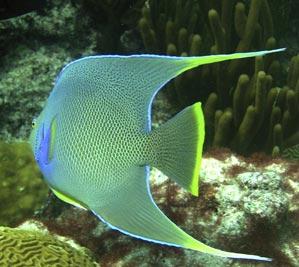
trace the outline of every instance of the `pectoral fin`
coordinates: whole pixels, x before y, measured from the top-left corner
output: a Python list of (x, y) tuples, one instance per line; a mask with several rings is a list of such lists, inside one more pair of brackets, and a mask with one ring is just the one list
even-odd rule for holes
[(85, 204), (79, 201), (74, 198), (67, 195), (51, 187), (50, 188), (51, 190), (55, 195), (57, 197), (61, 200), (67, 203), (82, 209), (87, 210), (88, 208)]
[(227, 252), (216, 249), (206, 245), (195, 239), (182, 230), (177, 226), (166, 216), (162, 212), (153, 201), (150, 193), (147, 176), (148, 167), (136, 167), (135, 166), (125, 173), (126, 181), (123, 186), (107, 206), (99, 208), (95, 207), (91, 207), (94, 213), (103, 221), (113, 228), (131, 236), (145, 240), (168, 245), (190, 249), (218, 256), (236, 258), (263, 260), (268, 261), (272, 259), (257, 256)]

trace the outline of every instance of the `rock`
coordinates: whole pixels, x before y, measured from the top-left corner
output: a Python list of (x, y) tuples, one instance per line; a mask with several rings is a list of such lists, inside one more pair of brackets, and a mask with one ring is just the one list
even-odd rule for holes
[[(179, 187), (156, 169), (151, 169), (151, 189), (155, 200), (159, 207), (179, 226), (197, 239), (214, 247), (230, 251), (264, 256), (273, 258), (272, 266), (296, 266), (298, 257), (298, 232), (299, 227), (298, 192), (299, 176), (298, 169), (291, 162), (279, 159), (271, 159), (263, 156), (248, 158), (239, 157), (226, 150), (218, 150), (217, 156), (208, 153), (202, 162), (199, 197), (194, 197)], [(94, 252), (98, 262), (103, 266), (238, 266), (252, 266), (252, 261), (226, 259), (212, 256), (189, 250), (151, 243), (127, 236), (114, 230), (110, 229), (88, 212), (74, 208), (64, 210), (58, 217), (54, 217), (43, 220), (50, 230), (65, 235), (70, 236)], [(255, 262), (253, 266), (269, 266), (269, 263)]]
[(99, 32), (95, 33), (89, 25), (88, 16), (81, 17), (79, 7), (71, 3), (71, 1), (53, 0), (43, 14), (37, 14), (33, 12), (22, 16), (0, 22), (0, 57), (1, 61), (0, 82), (0, 113), (5, 114), (0, 122), (0, 137), (5, 140), (19, 138), (26, 139), (31, 129), (31, 124), (34, 117), (39, 114), (59, 72), (67, 63), (77, 58), (95, 53), (96, 40), (102, 34)]

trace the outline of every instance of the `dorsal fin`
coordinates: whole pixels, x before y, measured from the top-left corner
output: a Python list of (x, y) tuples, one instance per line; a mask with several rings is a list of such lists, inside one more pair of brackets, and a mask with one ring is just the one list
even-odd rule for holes
[[(270, 53), (282, 51), (284, 49), (276, 49), (276, 50), (241, 53), (222, 55), (216, 55), (197, 57), (174, 57), (168, 56), (146, 55), (119, 56), (115, 55), (92, 56), (83, 58), (70, 63), (59, 74), (52, 94), (66, 94), (70, 95), (69, 89), (77, 90), (79, 95), (83, 93), (91, 97), (105, 97), (107, 100), (117, 98), (120, 106), (130, 107), (131, 116), (135, 116), (134, 121), (141, 127), (150, 131), (151, 119), (151, 105), (154, 97), (164, 84), (186, 70), (194, 68), (200, 65), (234, 59), (261, 56)], [(55, 87), (59, 85), (59, 91)], [(76, 91), (71, 94), (76, 95)], [(67, 86), (63, 85), (67, 82)], [(84, 88), (81, 87), (84, 83)]]

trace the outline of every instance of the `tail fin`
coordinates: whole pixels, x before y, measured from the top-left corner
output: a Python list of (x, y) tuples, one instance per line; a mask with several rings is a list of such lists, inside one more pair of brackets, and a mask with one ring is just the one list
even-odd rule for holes
[(194, 195), (198, 196), (198, 189), (199, 175), (204, 137), (204, 118), (200, 102), (186, 108), (170, 120), (152, 132), (152, 136), (156, 149), (154, 159), (149, 164), (159, 169), (168, 176), (173, 179), (184, 188)]

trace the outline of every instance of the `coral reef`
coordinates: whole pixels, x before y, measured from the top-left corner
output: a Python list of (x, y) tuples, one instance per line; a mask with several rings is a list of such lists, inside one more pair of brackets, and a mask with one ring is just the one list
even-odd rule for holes
[(0, 265), (3, 266), (25, 267), (40, 266), (48, 267), (57, 266), (57, 267), (62, 266), (71, 267), (78, 266), (95, 267), (100, 266), (94, 262), (88, 250), (79, 246), (72, 241), (61, 237), (51, 235), (38, 223), (31, 221), (32, 222), (27, 222), (17, 228), (0, 227)]
[[(216, 93), (211, 93), (205, 104), (204, 112), (207, 123), (207, 145), (218, 146), (229, 146), (239, 153), (244, 154), (248, 154), (261, 149), (269, 153), (274, 155), (289, 147), (299, 144), (299, 126), (297, 122), (299, 118), (299, 55), (292, 58), (288, 72), (288, 78), (285, 86), (279, 87), (273, 82), (275, 73), (272, 68), (273, 74), (265, 74), (265, 60), (256, 57), (255, 72), (250, 80), (247, 75), (241, 75), (236, 86), (232, 91), (232, 97), (233, 101), (232, 106), (224, 109), (219, 109), (219, 103), (217, 103), (220, 96)], [(267, 72), (271, 73), (271, 69)]]
[(288, 159), (299, 160), (299, 144), (298, 144), (296, 145), (295, 145), (291, 147), (284, 150), (282, 154), (283, 157)]
[(31, 217), (37, 209), (41, 208), (47, 197), (48, 187), (41, 178), (41, 175), (35, 162), (32, 155), (31, 149), (28, 143), (21, 142), (7, 143), (0, 141), (0, 225), (5, 226), (13, 226), (21, 222), (26, 218)]
[[(117, 53), (121, 33), (136, 21), (140, 12), (140, 8), (143, 4), (144, 0), (128, 1), (97, 1), (89, 0), (75, 1), (51, 0), (42, 12), (37, 13), (33, 12), (22, 16), (0, 22), (0, 63), (2, 67), (0, 73), (0, 112), (5, 114), (0, 122), (0, 135), (3, 139), (26, 138), (30, 133), (32, 118), (40, 112), (47, 96), (52, 88), (55, 78), (64, 65), (77, 58), (92, 54), (111, 53)], [(134, 45), (134, 41), (123, 40), (124, 45)], [(121, 39), (128, 39), (128, 34)], [(126, 9), (127, 15), (123, 14)]]
[[(103, 0), (99, 1), (93, 0), (81, 0), (83, 7), (89, 11), (89, 15), (91, 14), (97, 17), (97, 19), (104, 20), (108, 21), (108, 24), (113, 24), (115, 28), (118, 28), (122, 25), (126, 25), (135, 26), (138, 19), (140, 15), (142, 6), (144, 5), (145, 0), (122, 0), (124, 1), (116, 0)], [(99, 14), (101, 14), (104, 16), (99, 17)]]
[[(194, 197), (169, 180), (155, 168), (151, 170), (151, 189), (155, 200), (159, 207), (177, 224), (195, 237), (210, 245), (226, 250), (257, 254), (274, 258), (271, 266), (282, 266), (295, 267), (298, 262), (297, 252), (299, 227), (298, 223), (299, 209), (298, 201), (299, 187), (299, 173), (295, 163), (279, 159), (274, 159), (261, 154), (256, 154), (249, 158), (245, 158), (232, 154), (229, 150), (217, 149), (209, 152), (202, 162), (202, 166), (199, 197)], [(109, 228), (99, 221), (89, 212), (72, 207), (63, 209), (59, 214), (53, 215), (51, 206), (47, 206), (39, 218), (48, 228), (52, 232), (71, 237), (79, 243), (92, 251), (101, 266), (221, 266), (249, 266), (249, 262), (215, 257), (192, 251), (150, 243), (130, 237)], [(259, 263), (259, 266), (268, 266), (268, 263)]]
[[(267, 0), (250, 2), (249, 10), (247, 16), (245, 3), (239, 2), (235, 5), (235, 1), (222, 1), (221, 4), (214, 1), (184, 1), (177, 0), (173, 6), (172, 1), (159, 1), (153, 0), (149, 2), (149, 6), (143, 8), (143, 16), (139, 22), (139, 26), (146, 50), (152, 53), (166, 53), (172, 55), (189, 55), (193, 56), (212, 53), (217, 54), (233, 52), (238, 52), (268, 48), (272, 48), (276, 46), (275, 39), (273, 42), (273, 24)], [(245, 64), (251, 60), (235, 60), (237, 61), (228, 62), (205, 67), (201, 69), (182, 76), (174, 81), (174, 90), (177, 94), (177, 99), (181, 104), (185, 105), (198, 99), (203, 99), (203, 92), (215, 88), (220, 96), (220, 101), (224, 104), (228, 104), (229, 88), (241, 73), (250, 71), (250, 64)]]
[[(298, 55), (292, 58), (289, 65), (287, 79), (283, 78), (284, 68), (275, 55), (255, 59), (255, 64), (246, 64), (252, 60), (238, 60), (205, 66), (177, 77), (169, 89), (168, 97), (177, 100), (184, 106), (199, 100), (205, 103), (206, 130), (207, 134), (206, 146), (226, 146), (241, 154), (249, 154), (253, 152), (262, 150), (275, 155), (279, 154), (285, 149), (299, 143), (298, 134), (299, 104), (298, 81)], [(176, 5), (170, 8), (167, 0), (158, 2), (151, 0), (148, 7), (143, 7), (143, 16), (139, 22), (139, 26), (145, 47), (148, 52), (166, 53), (173, 55), (199, 55), (210, 52), (213, 54), (275, 48), (277, 44), (274, 34), (272, 16), (268, 1), (251, 1), (246, 14), (246, 3), (233, 1), (222, 1), (221, 4), (209, 1), (176, 1)]]
[[(167, 101), (171, 99), (177, 101), (183, 106), (199, 100), (204, 102), (207, 136), (206, 147), (215, 147), (203, 158), (200, 185), (200, 196), (196, 198), (185, 192), (154, 168), (151, 173), (151, 187), (155, 201), (171, 219), (190, 234), (208, 244), (221, 249), (273, 257), (272, 266), (298, 267), (299, 227), (299, 183), (298, 162), (256, 154), (248, 158), (239, 157), (228, 150), (214, 148), (227, 146), (244, 155), (261, 149), (276, 157), (282, 155), (286, 158), (298, 159), (299, 56), (294, 56), (289, 66), (276, 55), (266, 57), (205, 66), (178, 77), (171, 86), (167, 100), (160, 93), (154, 101), (154, 128), (177, 111)], [(39, 266), (179, 266), (252, 266), (251, 262), (214, 257), (192, 251), (150, 243), (127, 236), (109, 228), (101, 222), (90, 212), (78, 209), (63, 203), (51, 194), (46, 203), (48, 188), (42, 180), (27, 143), (19, 142), (7, 143), (0, 140), (0, 225), (13, 227), (28, 218), (33, 217), (46, 225), (50, 233), (35, 221), (35, 229), (24, 226), (18, 228), (0, 227), (0, 266)], [(59, 71), (67, 62), (85, 55), (103, 52), (117, 53), (121, 31), (134, 27), (144, 1), (94, 0), (52, 0), (42, 13), (33, 13), (20, 17), (0, 22), (0, 114), (0, 138), (5, 139), (26, 138), (31, 128), (32, 117), (39, 113)], [(147, 52), (174, 55), (199, 55), (274, 48), (283, 42), (274, 38), (273, 18), (270, 10), (279, 10), (281, 0), (270, 1), (264, 0), (241, 1), (227, 0), (220, 1), (196, 0), (147, 0), (138, 26)], [(133, 52), (138, 39), (132, 30), (121, 36)], [(289, 6), (287, 12), (296, 14), (294, 1), (288, 0)], [(56, 234), (71, 238), (87, 249), (83, 249)], [(291, 36), (299, 30), (294, 26), (288, 30)], [(260, 266), (269, 266), (269, 263), (256, 263)], [(98, 265), (94, 261), (89, 250), (93, 253)], [(292, 46), (292, 54), (299, 51)], [(298, 39), (292, 36), (293, 44)]]
[(93, 53), (99, 33), (94, 32), (88, 25), (88, 17), (80, 18), (79, 8), (71, 4), (71, 1), (54, 0), (42, 14), (31, 13), (23, 16), (0, 22), (0, 62), (1, 66), (0, 77), (0, 113), (3, 114), (0, 124), (0, 136), (4, 139), (22, 138), (25, 139), (29, 134), (33, 117), (38, 114), (41, 110), (45, 100), (53, 85), (54, 80), (61, 68), (72, 59)]
[(89, 16), (92, 20), (92, 24), (96, 31), (100, 30), (103, 35), (105, 35), (105, 38), (101, 38), (97, 40), (96, 49), (102, 51), (109, 53), (116, 53), (120, 50), (121, 44), (120, 35), (126, 30), (134, 28), (140, 15), (142, 6), (146, 0), (111, 0), (103, 0), (99, 1), (95, 0), (82, 0), (78, 2), (80, 2), (82, 6), (83, 16)]

